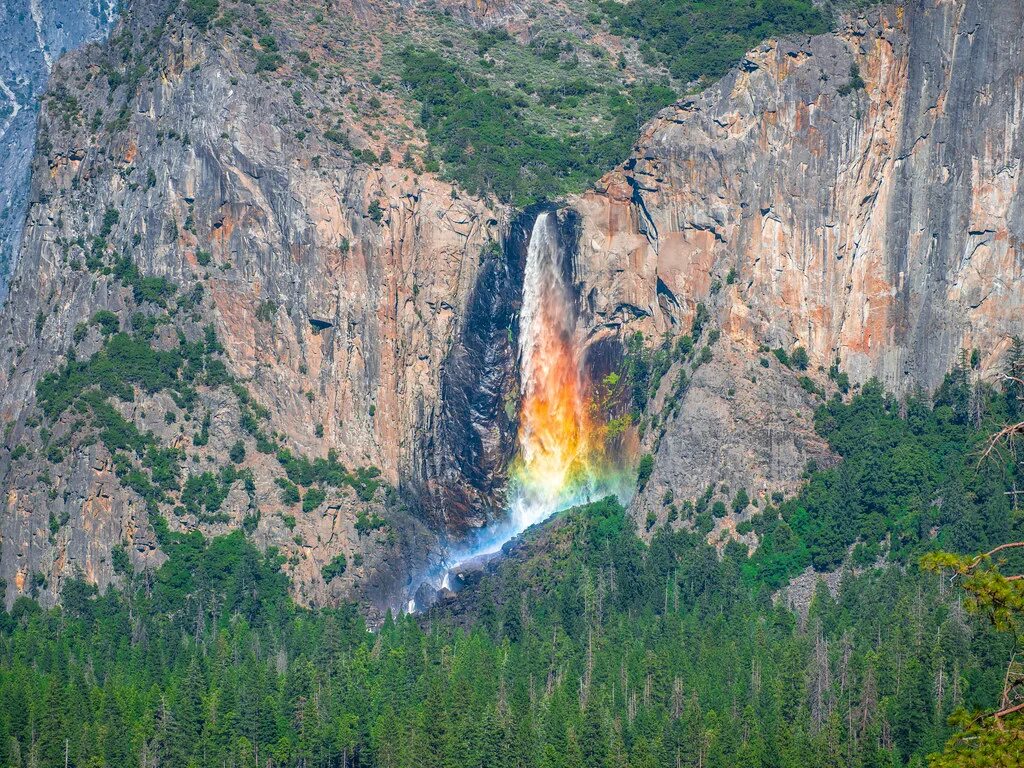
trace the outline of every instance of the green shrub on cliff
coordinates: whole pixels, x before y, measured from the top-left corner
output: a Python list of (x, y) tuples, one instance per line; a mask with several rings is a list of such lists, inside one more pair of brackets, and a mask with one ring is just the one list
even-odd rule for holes
[(309, 513), (315, 510), (326, 498), (326, 492), (322, 489), (318, 487), (313, 487), (307, 491), (302, 500), (302, 506), (303, 512)]
[(53, 420), (66, 410), (83, 391), (95, 386), (105, 396), (115, 396), (125, 400), (133, 400), (135, 385), (150, 393), (179, 386), (178, 374), (183, 362), (179, 349), (164, 351), (155, 349), (143, 338), (123, 333), (117, 333), (110, 337), (105, 346), (87, 361), (69, 360), (59, 370), (44, 377), (37, 386), (37, 399), (45, 414)]
[(344, 554), (342, 553), (335, 557), (327, 564), (321, 570), (324, 581), (328, 583), (334, 579), (344, 574), (347, 568), (347, 560)]
[[(432, 51), (408, 49), (402, 53), (402, 80), (421, 105), (420, 119), (430, 141), (438, 151), (443, 171), (473, 194), (493, 194), (502, 201), (524, 206), (540, 199), (553, 199), (581, 189), (626, 157), (637, 130), (656, 109), (672, 101), (675, 92), (657, 84), (638, 84), (623, 92), (613, 88), (604, 107), (606, 131), (597, 135), (554, 131), (532, 118), (526, 97), (515, 89), (497, 88), (462, 64)], [(594, 89), (592, 84), (576, 79), (552, 89), (539, 89), (538, 98), (554, 105), (556, 100), (576, 97)]]
[(186, 15), (189, 20), (198, 27), (203, 28), (207, 27), (217, 13), (219, 8), (219, 4), (218, 0), (187, 0), (186, 7)]
[(297, 504), (300, 500), (300, 493), (296, 485), (284, 478), (278, 478), (276, 481), (281, 490), (280, 498), (282, 503), (288, 505)]
[(614, 33), (639, 39), (642, 54), (650, 63), (666, 65), (676, 78), (684, 82), (712, 80), (724, 74), (750, 49), (765, 39), (787, 34), (816, 34), (828, 31), (827, 19), (811, 0), (661, 0), (634, 0), (624, 3), (608, 0), (600, 4)]
[(200, 474), (190, 476), (185, 484), (181, 498), (182, 503), (187, 511), (197, 516), (205, 514), (212, 515), (216, 514), (227, 497), (231, 484), (222, 483), (221, 478), (212, 472), (207, 471)]
[(120, 327), (120, 322), (118, 316), (114, 313), (108, 310), (100, 310), (93, 315), (91, 322), (99, 326), (102, 334), (106, 335), (110, 335), (117, 332)]
[(637, 484), (642, 490), (646, 485), (653, 473), (654, 467), (654, 458), (652, 454), (646, 453), (641, 458), (638, 465), (638, 471)]

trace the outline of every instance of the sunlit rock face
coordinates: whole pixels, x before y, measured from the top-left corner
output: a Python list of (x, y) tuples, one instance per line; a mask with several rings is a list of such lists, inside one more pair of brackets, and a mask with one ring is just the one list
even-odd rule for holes
[(964, 350), (980, 350), (980, 376), (996, 377), (1012, 335), (1024, 333), (1021, 247), (1024, 223), (1020, 165), (1024, 150), (1024, 44), (1018, 32), (1024, 19), (1024, 3), (938, 1), (875, 9), (832, 34), (763, 44), (717, 85), (662, 112), (645, 130), (631, 159), (573, 204), (581, 214), (579, 266), (595, 339), (637, 328), (651, 337), (688, 328), (698, 303), (704, 303), (722, 332), (712, 363), (700, 370), (658, 439), (655, 477), (637, 505), (664, 517), (660, 497), (668, 487), (693, 497), (716, 481), (761, 491), (793, 489), (808, 458), (820, 454), (809, 418), (815, 400), (797, 387), (795, 378), (759, 366), (766, 348), (805, 346), (811, 360), (807, 374), (828, 386), (824, 373), (836, 361), (855, 383), (875, 377), (897, 394), (936, 387)]
[(7, 295), (7, 283), (25, 215), (29, 185), (29, 168), (35, 143), (38, 100), (43, 92), (54, 64), (63, 53), (105, 36), (116, 20), (115, 0), (10, 0), (0, 4), (0, 303)]
[[(936, 384), (964, 347), (981, 349), (981, 372), (994, 374), (1009, 336), (1020, 331), (1020, 203), (1021, 3), (925, 1), (875, 11), (829, 35), (761, 45), (718, 85), (665, 111), (645, 128), (634, 153), (590, 191), (558, 208), (559, 261), (572, 315), (548, 314), (543, 387), (523, 380), (523, 284), (535, 220), (472, 195), (401, 159), (405, 146), (394, 144), (389, 161), (364, 162), (365, 151), (383, 159), (384, 142), (335, 106), (348, 85), (381, 104), (375, 122), (401, 126), (416, 155), (424, 150), (408, 106), (394, 91), (375, 90), (363, 65), (312, 84), (301, 78), (302, 60), (289, 55), (276, 73), (256, 72), (253, 50), (218, 28), (203, 33), (182, 18), (179, 2), (124, 3), (119, 30), (148, 67), (137, 87), (95, 73), (124, 66), (123, 53), (111, 44), (80, 49), (54, 65), (53, 100), (40, 107), (40, 137), (10, 299), (0, 313), (0, 504), (0, 571), (8, 601), (31, 590), (53, 602), (64, 580), (79, 575), (104, 587), (116, 582), (111, 549), (120, 542), (140, 569), (162, 562), (142, 501), (118, 481), (110, 455), (95, 441), (61, 464), (47, 464), (33, 411), (36, 384), (75, 346), (75, 328), (103, 308), (126, 314), (129, 293), (109, 275), (84, 269), (84, 247), (99, 234), (106, 209), (120, 212), (107, 245), (131, 253), (142, 274), (172, 279), (185, 292), (204, 286), (194, 322), (214, 326), (231, 373), (248, 386), (283, 444), (314, 458), (333, 450), (349, 467), (376, 466), (401, 499), (366, 502), (340, 491), (311, 512), (282, 509), (277, 457), (249, 451), (253, 496), (232, 492), (218, 524), (171, 519), (172, 526), (215, 535), (243, 527), (254, 503), (262, 512), (252, 540), (281, 550), (297, 599), (318, 605), (353, 597), (386, 606), (441, 544), (507, 517), (520, 462), (548, 456), (534, 476), (550, 487), (571, 486), (590, 456), (589, 387), (617, 366), (624, 336), (642, 330), (649, 344), (687, 330), (700, 302), (722, 334), (685, 389), (673, 388), (683, 364), (676, 363), (639, 417), (646, 429), (626, 461), (653, 452), (655, 472), (632, 506), (639, 518), (665, 517), (663, 494), (696, 499), (713, 483), (760, 494), (797, 487), (808, 459), (832, 460), (810, 421), (817, 399), (761, 348), (805, 346), (812, 361), (806, 375), (822, 384), (835, 358), (856, 383), (877, 375), (894, 391)], [(196, 448), (181, 423), (165, 424), (168, 396), (142, 394), (122, 415), (161, 440), (215, 464), (241, 436), (239, 407), (228, 397), (203, 396), (211, 420), (209, 446)], [(340, 28), (307, 23), (319, 3), (264, 3), (281, 44), (328, 68), (342, 67)], [(335, 3), (353, 40), (366, 41), (411, 22), (377, 1)], [(0, 54), (36, 49), (33, 11), (6, 4), (0, 34), (19, 35)], [(483, 24), (519, 18), (515, 3), (447, 3)], [(394, 533), (358, 531), (360, 514), (387, 516)], [(321, 569), (340, 553), (350, 557), (345, 575), (325, 584)], [(77, 347), (82, 359), (98, 347), (96, 329)], [(10, 455), (22, 443), (33, 452), (14, 463)], [(66, 120), (71, 95), (84, 117)], [(327, 137), (348, 130), (351, 148)], [(548, 441), (553, 426), (566, 442)]]
[(806, 346), (814, 365), (830, 365), (836, 357), (857, 382), (877, 375), (890, 390), (937, 386), (962, 348), (980, 347), (983, 369), (997, 364), (1011, 334), (1020, 331), (1022, 207), (1019, 167), (1024, 147), (1024, 53), (1020, 36), (1008, 32), (1024, 20), (1024, 3), (954, 2), (950, 0), (876, 11), (838, 33), (766, 45), (749, 53), (738, 69), (705, 92), (664, 111), (648, 127), (630, 161), (579, 202), (585, 224), (580, 258), (586, 283), (602, 287), (594, 313), (605, 321), (635, 310), (659, 331), (691, 316), (698, 301), (713, 303), (729, 336), (785, 347)]
[[(49, 466), (41, 450), (14, 463), (9, 454), (20, 443), (42, 447), (32, 421), (36, 382), (63, 361), (77, 327), (103, 308), (125, 315), (131, 296), (112, 276), (89, 271), (76, 240), (92, 243), (107, 209), (119, 211), (118, 223), (107, 237), (109, 248), (130, 253), (144, 274), (166, 277), (187, 293), (202, 284), (201, 322), (213, 324), (232, 374), (249, 387), (283, 444), (304, 455), (325, 457), (332, 448), (347, 468), (375, 466), (389, 485), (402, 489), (426, 460), (423, 438), (439, 429), (441, 373), (477, 281), (483, 250), (501, 239), (502, 215), (433, 176), (403, 168), (399, 146), (390, 162), (369, 165), (324, 136), (331, 123), (315, 124), (305, 139), (283, 121), (304, 119), (285, 68), (271, 77), (254, 75), (252, 59), (222, 45), (219, 29), (203, 34), (181, 20), (177, 3), (127, 3), (112, 36), (139, 47), (147, 68), (138, 88), (93, 73), (122, 66), (122, 52), (110, 45), (80, 49), (55, 64), (51, 91), (72, 94), (86, 117), (102, 109), (114, 125), (66, 119), (62, 101), (43, 103), (31, 196), (9, 301), (0, 313), (0, 419), (7, 428), (0, 468), (4, 513), (0, 522), (0, 573), (6, 581), (8, 602), (30, 588), (35, 573), (40, 600), (55, 600), (64, 579), (79, 574), (103, 587), (117, 580), (110, 552), (121, 543), (139, 568), (162, 562), (142, 500), (115, 477), (110, 455), (99, 442), (73, 450), (74, 462)], [(275, 479), (282, 472), (275, 456), (248, 451), (260, 523), (250, 534), (259, 545), (280, 547), (298, 600), (321, 604), (352, 596), (383, 606), (411, 567), (407, 559), (427, 556), (437, 544), (413, 493), (401, 501), (383, 493), (367, 504), (343, 488), (312, 512), (284, 509)], [(226, 395), (204, 399), (201, 410), (210, 412), (210, 444), (198, 450), (178, 423), (166, 424), (161, 416), (171, 405), (164, 394), (140, 394), (122, 415), (167, 445), (178, 445), (211, 466), (223, 464), (229, 446), (242, 437), (237, 406)], [(295, 47), (324, 52), (330, 31), (291, 20), (305, 8), (281, 3), (270, 8), (277, 33)], [(245, 493), (232, 493), (221, 508), (227, 521), (211, 524), (170, 516), (174, 530), (197, 528), (210, 537), (236, 529), (254, 512)], [(345, 575), (325, 584), (321, 568), (341, 552), (350, 556)], [(361, 533), (354, 528), (360, 512), (394, 521), (393, 528)], [(404, 120), (402, 101), (381, 93), (393, 120)], [(85, 357), (96, 350), (87, 338), (78, 352)], [(318, 98), (313, 85), (306, 84), (306, 100)], [(65, 523), (51, 533), (50, 517)]]

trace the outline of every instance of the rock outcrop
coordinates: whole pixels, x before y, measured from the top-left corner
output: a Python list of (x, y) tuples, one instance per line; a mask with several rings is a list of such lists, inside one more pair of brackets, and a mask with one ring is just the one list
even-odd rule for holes
[(104, 36), (112, 26), (116, 17), (114, 0), (11, 0), (0, 5), (0, 304), (6, 298), (8, 280), (25, 216), (29, 187), (29, 169), (35, 141), (39, 98), (44, 91), (53, 65), (63, 53)]
[[(896, 394), (935, 388), (965, 350), (980, 350), (980, 376), (996, 378), (1012, 336), (1024, 332), (1024, 292), (1021, 287), (1024, 198), (1020, 186), (1024, 136), (1024, 51), (1018, 30), (1024, 20), (1024, 2), (916, 0), (899, 7), (883, 7), (847, 23), (837, 34), (763, 44), (717, 85), (660, 113), (644, 132), (630, 161), (574, 203), (584, 222), (577, 276), (592, 312), (591, 339), (638, 328), (651, 338), (687, 330), (699, 303), (705, 303), (723, 334), (712, 365), (698, 372), (658, 443), (655, 476), (635, 504), (640, 515), (658, 507), (665, 489), (693, 497), (711, 483), (744, 484), (757, 494), (794, 488), (808, 458), (820, 455), (807, 418), (812, 399), (795, 387), (796, 373), (780, 379), (768, 348), (807, 349), (810, 376), (826, 384), (824, 372), (836, 363), (856, 384), (875, 377)], [(758, 357), (769, 359), (773, 372), (758, 368)]]

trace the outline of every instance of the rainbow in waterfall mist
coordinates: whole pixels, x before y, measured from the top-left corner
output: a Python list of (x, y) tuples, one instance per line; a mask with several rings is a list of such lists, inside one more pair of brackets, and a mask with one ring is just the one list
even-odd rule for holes
[(495, 550), (527, 528), (572, 505), (622, 490), (621, 479), (606, 456), (603, 430), (596, 423), (591, 384), (585, 374), (575, 336), (577, 316), (573, 290), (568, 280), (556, 214), (544, 211), (537, 216), (529, 239), (519, 326), (520, 416), (518, 437), (519, 449), (511, 470), (508, 492), (509, 518), (485, 530), (471, 551), (452, 557), (454, 565)]
[[(631, 488), (617, 461), (607, 454), (605, 416), (595, 404), (595, 390), (586, 373), (576, 336), (577, 310), (555, 213), (541, 211), (534, 223), (528, 246), (519, 323), (520, 409), (517, 455), (512, 464), (507, 492), (508, 517), (481, 530), (470, 546), (446, 553), (443, 568), (424, 584), (445, 588), (453, 587), (453, 575), (478, 566), (520, 533), (563, 509), (614, 493), (622, 498)], [(413, 595), (405, 608), (411, 613), (419, 609)]]
[(519, 532), (568, 505), (585, 499), (597, 490), (599, 469), (603, 463), (603, 441), (599, 440), (593, 427), (588, 384), (578, 358), (575, 340), (576, 314), (573, 294), (567, 282), (557, 221), (552, 213), (542, 212), (537, 217), (530, 239), (523, 288), (523, 303), (520, 318), (520, 358), (521, 400), (518, 456), (513, 468), (510, 492), (512, 526)]

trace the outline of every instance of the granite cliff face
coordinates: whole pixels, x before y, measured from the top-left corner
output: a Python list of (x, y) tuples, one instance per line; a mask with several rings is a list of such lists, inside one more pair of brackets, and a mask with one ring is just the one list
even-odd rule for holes
[[(153, 505), (172, 530), (217, 534), (241, 527), (261, 545), (280, 548), (299, 600), (318, 604), (352, 596), (381, 608), (395, 603), (449, 534), (457, 535), (498, 516), (518, 417), (514, 322), (521, 298), (522, 256), (532, 217), (464, 193), (428, 171), (424, 143), (400, 94), (375, 84), (385, 32), (415, 28), (437, 8), (333, 3), (329, 14), (303, 3), (239, 8), (217, 24), (189, 15), (187, 3), (130, 3), (108, 43), (61, 59), (43, 105), (29, 206), (10, 298), (0, 317), (0, 481), (5, 493), (0, 529), (0, 568), (8, 602), (25, 592), (53, 602), (66, 578), (80, 575), (103, 586), (116, 581), (115, 550), (124, 545), (136, 570), (162, 562)], [(857, 384), (877, 375), (893, 391), (935, 387), (965, 347), (981, 349), (981, 375), (995, 375), (1009, 337), (1020, 332), (1018, 167), (1024, 63), (1019, 36), (1024, 4), (938, 1), (877, 10), (841, 25), (839, 33), (762, 45), (717, 85), (664, 111), (645, 128), (631, 157), (586, 194), (571, 199), (582, 340), (595, 372), (615, 369), (627, 337), (641, 331), (648, 345), (673, 344), (701, 317), (695, 354), (672, 357), (632, 439), (655, 456), (654, 474), (632, 504), (638, 518), (666, 518), (665, 491), (682, 500), (745, 485), (753, 497), (796, 488), (808, 460), (832, 460), (810, 421), (821, 392), (835, 391), (825, 372), (835, 364)], [(142, 333), (154, 350), (205, 349), (192, 400), (171, 389), (137, 386), (131, 397), (110, 399), (122, 419), (178, 457), (181, 485), (207, 474), (225, 479), (215, 512), (172, 488), (156, 502), (142, 497), (125, 463), (146, 467), (147, 454), (119, 458), (84, 404), (48, 418), (40, 413), (36, 386), (69, 358), (84, 362), (103, 349), (113, 332)], [(325, 499), (288, 496), (292, 473), (281, 450), (363, 473), (327, 486)], [(448, 3), (447, 13), (472, 24), (521, 28), (529, 15), (516, 5)], [(768, 352), (799, 346), (810, 355), (806, 381)], [(155, 298), (144, 277), (170, 280), (177, 292)], [(344, 574), (325, 581), (323, 567), (345, 555)], [(736, 520), (724, 517), (713, 536), (729, 534)]]
[(701, 368), (648, 445), (656, 446), (656, 475), (635, 503), (639, 513), (664, 514), (660, 499), (666, 488), (692, 498), (717, 481), (761, 492), (792, 489), (809, 457), (826, 458), (808, 419), (814, 398), (797, 386), (797, 375), (781, 368), (767, 349), (805, 347), (812, 377), (833, 390), (823, 373), (835, 363), (857, 384), (876, 376), (893, 392), (935, 388), (965, 350), (981, 350), (980, 376), (997, 377), (1011, 337), (1023, 332), (1021, 279), (1024, 200), (1020, 188), (1020, 159), (1024, 151), (1024, 58), (1019, 34), (1024, 4), (937, 0), (875, 10), (828, 35), (766, 44), (751, 52), (733, 73), (700, 95), (667, 109), (648, 125), (629, 161), (574, 204), (584, 219), (578, 278), (592, 309), (591, 338), (638, 327), (652, 337), (688, 329), (699, 303), (705, 303), (722, 334), (711, 363)]
[(12, 0), (0, 6), (0, 303), (7, 295), (7, 283), (25, 215), (29, 185), (29, 168), (35, 140), (39, 97), (43, 93), (54, 64), (63, 53), (105, 36), (115, 21), (115, 4), (112, 0)]
[[(254, 73), (253, 49), (186, 22), (170, 4), (131, 6), (108, 47), (79, 52), (59, 63), (43, 115), (30, 208), (10, 300), (0, 319), (4, 343), (0, 388), (8, 449), (0, 465), (6, 490), (1, 567), (10, 599), (36, 581), (45, 597), (57, 594), (62, 576), (81, 574), (104, 585), (112, 579), (111, 548), (126, 541), (138, 567), (160, 557), (137, 495), (118, 484), (108, 452), (98, 443), (76, 446), (66, 465), (48, 468), (31, 406), (37, 381), (73, 347), (82, 358), (99, 348), (97, 334), (74, 335), (101, 307), (128, 316), (135, 308), (130, 291), (107, 269), (88, 269), (99, 236), (101, 254), (129, 254), (143, 274), (167, 278), (196, 299), (190, 324), (212, 323), (231, 373), (254, 394), (279, 442), (299, 453), (322, 456), (334, 448), (346, 467), (377, 467), (388, 486), (400, 485), (400, 471), (421, 462), (422, 437), (438, 429), (440, 373), (488, 244), (499, 236), (498, 219), (482, 202), (459, 195), (451, 186), (397, 163), (361, 163), (360, 152), (382, 151), (391, 136), (374, 141), (356, 126), (326, 127), (306, 115), (328, 118), (331, 100), (372, 98), (333, 71), (327, 89), (297, 71), (328, 56), (330, 28), (303, 26), (304, 8), (286, 9), (270, 23), (283, 47), (313, 52), (281, 63), (272, 75)], [(280, 507), (277, 461), (249, 445), (243, 466), (254, 470), (256, 488), (247, 495), (234, 488), (223, 506), (227, 519), (212, 525), (172, 515), (172, 526), (215, 532), (238, 526), (258, 509), (257, 541), (282, 547), (304, 600), (329, 599), (319, 569), (339, 553), (366, 564), (351, 568), (332, 588), (388, 596), (407, 567), (395, 559), (426, 556), (435, 545), (406, 507), (380, 491), (368, 504), (350, 492), (330, 497), (311, 514)], [(168, 395), (141, 393), (124, 416), (215, 469), (241, 436), (239, 403), (221, 386), (202, 391), (202, 412), (209, 415), (209, 444), (195, 450), (180, 417)], [(365, 534), (354, 529), (359, 514), (379, 514), (389, 525)], [(11, 456), (20, 444), (35, 455)]]

